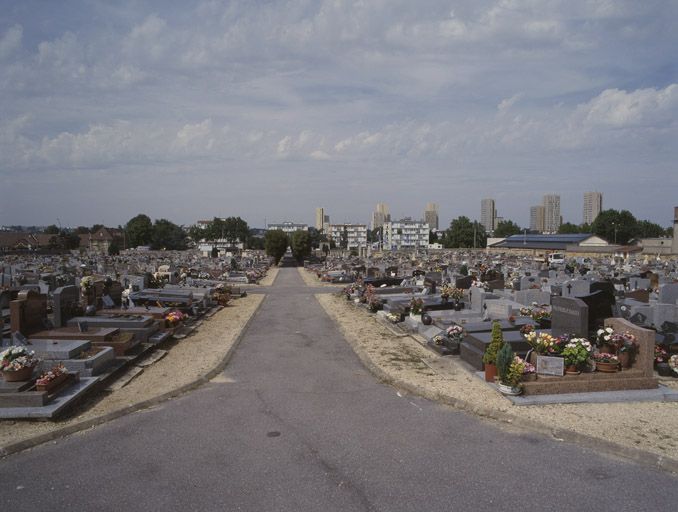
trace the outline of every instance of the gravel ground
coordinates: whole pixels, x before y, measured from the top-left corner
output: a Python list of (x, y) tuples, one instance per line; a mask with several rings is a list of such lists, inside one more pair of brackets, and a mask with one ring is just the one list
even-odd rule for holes
[[(5, 420), (0, 421), (0, 448), (83, 421), (92, 419), (156, 397), (172, 391), (192, 382), (206, 374), (220, 363), (266, 295), (256, 294), (236, 300), (209, 319), (205, 319), (192, 336), (173, 344), (164, 358), (148, 367), (138, 376), (123, 388), (109, 393), (101, 393), (86, 402), (73, 413), (63, 420), (51, 422), (24, 420), (11, 421)], [(166, 348), (163, 343), (159, 348)]]
[(345, 283), (337, 283), (339, 284), (325, 282), (321, 281), (317, 278), (315, 273), (305, 269), (298, 267), (299, 273), (304, 281), (308, 286), (315, 287), (324, 287), (335, 288), (339, 290), (344, 288), (349, 285)]
[(449, 397), (468, 403), (467, 410), (484, 409), (514, 417), (533, 421), (552, 429), (565, 429), (678, 460), (678, 403), (637, 402), (602, 404), (567, 404), (532, 406), (516, 406), (474, 376), (466, 366), (456, 358), (443, 358), (425, 348), (410, 335), (397, 335), (394, 330), (378, 321), (374, 315), (353, 305), (337, 295), (317, 294), (316, 298), (327, 312), (341, 328), (343, 334), (356, 351), (396, 381), (426, 389), (428, 396)]

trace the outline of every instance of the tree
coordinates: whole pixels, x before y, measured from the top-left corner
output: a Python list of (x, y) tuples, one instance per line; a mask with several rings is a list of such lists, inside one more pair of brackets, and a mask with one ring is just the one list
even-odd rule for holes
[(90, 229), (92, 233), (94, 233), (98, 231), (105, 226), (102, 224), (94, 224)]
[(48, 226), (47, 226), (44, 231), (45, 234), (58, 235), (60, 231), (59, 227), (53, 224)]
[(290, 243), (293, 255), (298, 262), (301, 263), (305, 257), (310, 256), (312, 248), (311, 245), (311, 237), (307, 231), (295, 231), (291, 237), (291, 243)]
[(627, 210), (618, 211), (613, 209), (609, 209), (603, 211), (597, 216), (592, 225), (592, 232), (597, 235), (605, 239), (609, 242), (624, 245), (628, 243), (637, 233), (637, 221), (633, 215)]
[(447, 248), (486, 248), (487, 236), (484, 227), (476, 221), (471, 222), (468, 217), (461, 216), (450, 223), (450, 227), (446, 231), (443, 238), (443, 245)]
[(666, 232), (664, 228), (657, 224), (647, 220), (637, 221), (637, 229), (636, 236), (639, 238), (656, 238), (665, 236)]
[(348, 248), (348, 230), (346, 226), (344, 226), (340, 236), (340, 248), (344, 250)]
[(271, 230), (266, 232), (264, 239), (264, 244), (267, 255), (272, 256), (276, 265), (285, 253), (288, 245), (288, 236), (281, 230)]
[(75, 234), (87, 234), (90, 232), (90, 228), (89, 228), (85, 226), (78, 226), (74, 231)]
[(163, 249), (166, 250), (182, 250), (186, 249), (186, 234), (182, 227), (177, 225), (166, 219), (157, 219), (153, 226), (151, 242), (151, 247), (155, 250)]
[(248, 240), (248, 244), (247, 245), (249, 249), (258, 250), (264, 250), (265, 246), (264, 245), (264, 238), (260, 237), (254, 237), (250, 236)]
[(503, 220), (505, 221), (500, 221), (494, 231), (493, 236), (500, 238), (504, 238), (521, 233), (521, 228), (517, 224), (510, 220)]
[(560, 234), (577, 234), (581, 232), (585, 232), (586, 231), (582, 231), (580, 227), (571, 223), (567, 222), (562, 224), (561, 224), (558, 230), (559, 235)]
[(249, 227), (246, 221), (239, 217), (229, 217), (223, 220), (224, 232), (224, 237), (229, 243), (233, 245), (239, 242), (246, 246), (249, 235)]
[(314, 249), (318, 249), (320, 245), (321, 239), (321, 234), (319, 230), (318, 230), (314, 227), (309, 227), (308, 229), (308, 233), (310, 237), (311, 243), (311, 247)]
[(128, 221), (125, 229), (130, 247), (136, 247), (142, 245), (148, 245), (152, 242), (154, 228), (150, 217), (144, 214), (139, 214)]
[(108, 250), (108, 255), (118, 255), (120, 252), (120, 248), (118, 243), (114, 240), (110, 243)]
[(429, 244), (432, 244), (438, 242), (438, 236), (436, 232), (432, 230), (429, 230)]

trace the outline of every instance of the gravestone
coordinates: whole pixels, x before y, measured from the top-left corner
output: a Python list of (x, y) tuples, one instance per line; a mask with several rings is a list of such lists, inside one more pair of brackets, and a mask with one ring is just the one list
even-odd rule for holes
[(594, 331), (600, 327), (606, 318), (612, 317), (612, 308), (614, 304), (614, 299), (610, 300), (610, 297), (604, 292), (600, 290), (590, 294), (578, 297), (587, 304), (588, 308), (589, 331)]
[(55, 327), (62, 327), (66, 325), (69, 319), (79, 314), (81, 309), (79, 291), (78, 287), (72, 285), (58, 288), (53, 295), (53, 307), (54, 323)]
[(559, 336), (565, 334), (573, 334), (584, 337), (588, 337), (589, 333), (589, 308), (585, 302), (579, 298), (561, 297), (552, 297), (552, 303), (551, 328), (554, 336)]
[(35, 332), (44, 329), (44, 321), (47, 317), (47, 310), (46, 297), (33, 290), (23, 290), (18, 293), (17, 299), (10, 302), (10, 327), (12, 332), (21, 332), (24, 336), (29, 336)]
[(562, 297), (578, 297), (590, 294), (591, 290), (590, 289), (591, 283), (586, 280), (572, 280), (565, 282), (562, 286)]
[(670, 284), (665, 284), (659, 288), (659, 297), (658, 302), (665, 304), (669, 304), (676, 305), (678, 298), (678, 283), (668, 283)]
[(645, 303), (649, 303), (650, 291), (646, 290), (639, 289), (639, 290), (630, 291), (625, 293), (625, 298), (634, 300)]
[(639, 289), (645, 290), (649, 289), (651, 285), (650, 279), (647, 279), (639, 277), (631, 277), (629, 280), (629, 286), (631, 290), (641, 290)]
[(456, 279), (455, 283), (455, 287), (457, 288), (464, 289), (470, 289), (474, 281), (473, 277), (469, 276), (464, 276)]

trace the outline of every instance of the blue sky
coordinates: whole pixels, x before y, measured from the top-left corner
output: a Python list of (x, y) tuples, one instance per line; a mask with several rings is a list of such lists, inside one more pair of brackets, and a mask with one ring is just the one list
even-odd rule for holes
[(62, 225), (121, 224), (140, 212), (186, 224), (215, 216), (241, 215), (252, 227), (283, 220), (313, 223), (315, 206), (324, 206), (334, 221), (367, 222), (376, 202), (387, 202), (394, 217), (421, 217), (426, 202), (438, 202), (443, 225), (460, 214), (479, 219), (481, 198), (494, 197), (500, 215), (526, 226), (530, 209), (546, 193), (560, 193), (564, 220), (580, 223), (584, 191), (603, 191), (605, 208), (628, 209), (638, 217), (670, 226), (678, 189), (678, 70), (676, 61), (678, 10), (676, 2), (603, 0), (389, 1), (260, 1), (192, 2), (1, 2), (0, 39), (0, 224), (50, 224), (59, 218)]

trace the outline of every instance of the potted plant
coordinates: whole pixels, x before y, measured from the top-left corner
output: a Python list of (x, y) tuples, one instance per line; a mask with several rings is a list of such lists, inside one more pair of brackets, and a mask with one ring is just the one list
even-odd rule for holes
[(410, 316), (414, 317), (421, 314), (423, 310), (423, 300), (420, 298), (415, 298), (413, 297), (410, 301)]
[(570, 339), (565, 346), (561, 354), (564, 359), (565, 367), (565, 374), (576, 375), (581, 374), (581, 368), (588, 360), (590, 356), (592, 348), (591, 344), (586, 338), (570, 338)]
[(58, 364), (45, 373), (44, 371), (36, 381), (36, 391), (45, 391), (50, 392), (62, 384), (68, 377), (69, 373), (66, 367), (62, 364)]
[(547, 329), (551, 327), (551, 313), (545, 309), (534, 309), (531, 315), (533, 320), (543, 329)]
[(533, 381), (537, 379), (536, 368), (534, 365), (526, 361), (524, 363), (522, 379), (525, 382)]
[(513, 396), (518, 395), (522, 392), (521, 381), (523, 376), (524, 366), (524, 362), (520, 358), (515, 356), (511, 347), (509, 344), (504, 344), (497, 355), (498, 390), (503, 394)]
[(673, 378), (678, 378), (678, 355), (672, 355), (669, 359), (668, 364), (671, 369)]
[(491, 342), (483, 355), (483, 360), (485, 371), (485, 380), (488, 382), (493, 382), (497, 374), (497, 369), (496, 365), (497, 361), (497, 355), (503, 345), (503, 335), (500, 324), (494, 321), (493, 325), (491, 338)]
[(602, 372), (609, 373), (613, 373), (618, 371), (619, 361), (618, 356), (608, 353), (601, 352), (594, 354), (593, 358), (596, 364), (596, 370)]
[(617, 354), (617, 348), (614, 344), (614, 330), (610, 327), (605, 327), (597, 330), (595, 343), (601, 353), (613, 354)]
[(3, 377), (6, 382), (16, 382), (29, 380), (32, 377), (33, 371), (38, 361), (33, 351), (29, 351), (25, 346), (15, 346), (7, 349), (0, 353), (0, 368), (2, 371)]
[(618, 347), (617, 355), (622, 369), (626, 369), (630, 368), (638, 351), (638, 343), (635, 336), (628, 331), (626, 331), (620, 334), (616, 333), (613, 336), (613, 341), (616, 347)]

